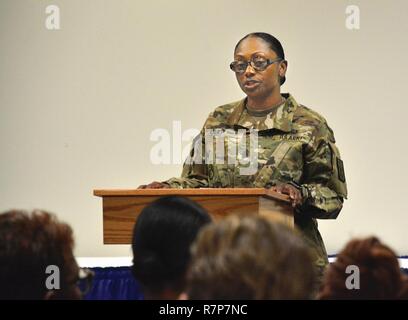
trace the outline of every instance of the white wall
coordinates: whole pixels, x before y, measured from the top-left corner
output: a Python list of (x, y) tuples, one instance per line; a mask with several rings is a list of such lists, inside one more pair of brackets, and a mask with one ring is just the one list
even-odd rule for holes
[[(297, 100), (324, 115), (333, 129), (344, 161), (350, 196), (339, 219), (331, 221), (321, 221), (320, 225), (329, 253), (336, 253), (351, 236), (376, 234), (402, 254), (408, 254), (408, 245), (404, 237), (407, 232), (407, 172), (408, 156), (405, 127), (408, 114), (405, 104), (408, 74), (407, 59), (408, 45), (406, 39), (408, 2), (402, 0), (330, 1), (324, 0), (302, 1), (231, 1), (133, 1), (63, 0), (46, 1), (0, 0), (0, 211), (12, 208), (43, 208), (57, 213), (60, 218), (73, 226), (77, 243), (76, 254), (80, 256), (121, 256), (131, 254), (128, 246), (103, 246), (102, 241), (102, 201), (91, 194), (94, 188), (133, 188), (143, 183), (179, 175), (182, 165), (153, 165), (148, 156), (154, 143), (148, 139), (151, 131), (157, 128), (171, 129), (173, 120), (182, 120), (182, 130), (201, 127), (206, 117), (216, 106), (244, 97), (227, 65), (232, 59), (234, 46), (241, 37), (252, 31), (266, 31), (278, 37), (283, 43), (289, 63), (287, 79), (282, 91), (292, 93)], [(52, 31), (45, 29), (45, 7), (51, 4), (59, 5), (61, 15), (61, 29)], [(345, 7), (350, 4), (358, 5), (361, 11), (361, 30), (348, 30), (345, 26)]]

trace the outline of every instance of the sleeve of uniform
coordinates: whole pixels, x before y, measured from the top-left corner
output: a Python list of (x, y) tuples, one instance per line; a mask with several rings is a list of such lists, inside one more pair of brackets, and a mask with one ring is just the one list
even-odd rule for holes
[(304, 171), (301, 188), (303, 199), (303, 203), (299, 210), (301, 214), (306, 214), (315, 218), (330, 219), (335, 219), (341, 211), (343, 205), (343, 201), (347, 196), (347, 189), (343, 165), (339, 152), (335, 144), (334, 136), (332, 131), (324, 121), (313, 134), (309, 144), (305, 146)]

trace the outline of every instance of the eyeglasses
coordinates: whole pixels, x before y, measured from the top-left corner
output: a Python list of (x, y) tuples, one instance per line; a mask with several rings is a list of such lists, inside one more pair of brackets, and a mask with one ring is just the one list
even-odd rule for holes
[(89, 292), (92, 287), (93, 280), (95, 273), (91, 270), (87, 268), (81, 268), (79, 269), (78, 280), (78, 287), (80, 290), (83, 296), (84, 296)]
[(244, 73), (249, 65), (256, 71), (263, 71), (270, 65), (276, 62), (279, 62), (283, 60), (282, 58), (272, 59), (266, 59), (262, 57), (254, 57), (249, 61), (233, 61), (230, 65), (231, 70), (237, 73)]

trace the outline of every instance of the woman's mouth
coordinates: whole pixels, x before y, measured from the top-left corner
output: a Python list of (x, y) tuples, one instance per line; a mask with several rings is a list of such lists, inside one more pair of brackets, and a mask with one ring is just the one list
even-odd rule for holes
[(244, 83), (244, 87), (247, 89), (252, 89), (256, 87), (260, 84), (260, 82), (253, 80), (249, 80)]

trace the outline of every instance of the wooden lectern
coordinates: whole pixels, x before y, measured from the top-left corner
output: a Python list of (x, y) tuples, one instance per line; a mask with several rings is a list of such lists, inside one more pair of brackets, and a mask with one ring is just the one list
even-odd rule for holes
[(177, 195), (189, 198), (197, 202), (208, 211), (214, 220), (217, 220), (231, 214), (242, 215), (260, 214), (265, 215), (276, 221), (281, 222), (291, 227), (294, 226), (293, 210), (290, 204), (288, 196), (284, 195), (261, 188), (205, 188), (203, 189), (145, 189), (123, 190), (94, 190), (94, 195), (99, 196), (103, 198), (103, 232), (104, 244), (130, 244), (132, 240), (132, 234), (134, 225), (137, 218), (141, 211), (146, 205), (160, 197), (168, 195)]

